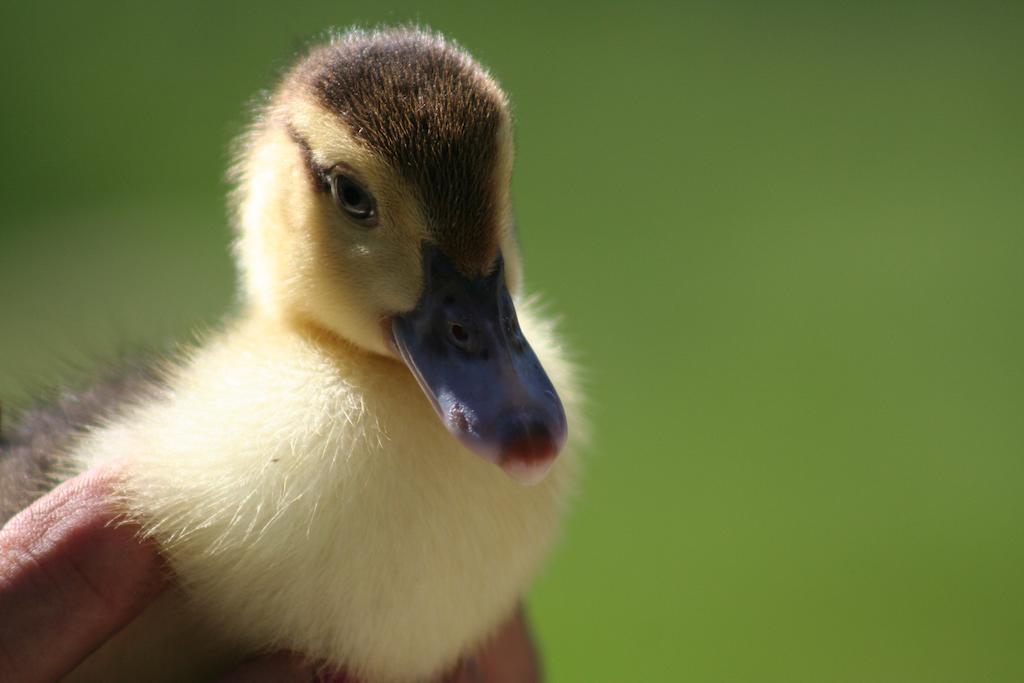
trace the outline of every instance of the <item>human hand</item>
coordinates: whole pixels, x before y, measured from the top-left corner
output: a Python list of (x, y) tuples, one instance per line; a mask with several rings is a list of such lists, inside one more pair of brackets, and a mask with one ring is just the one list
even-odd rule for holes
[[(14, 517), (0, 531), (0, 680), (29, 683), (54, 681), (65, 675), (133, 619), (165, 588), (168, 576), (153, 543), (140, 542), (135, 526), (110, 523), (118, 516), (113, 503), (116, 471), (96, 470), (67, 481)], [(478, 656), (463, 663), (444, 683), (532, 683), (540, 679), (538, 663), (525, 618), (520, 610)], [(284, 653), (253, 659), (222, 679), (223, 683), (301, 681), (316, 680), (355, 683), (350, 677), (316, 675), (317, 667), (299, 656)]]
[[(478, 655), (462, 662), (453, 673), (442, 678), (438, 683), (537, 683), (541, 680), (540, 667), (524, 613), (520, 609)], [(278, 681), (309, 681), (314, 680), (318, 683), (362, 683), (343, 674), (334, 675), (326, 674), (315, 675), (307, 663), (294, 655), (280, 653), (274, 655), (253, 660), (222, 679), (219, 683), (274, 683)]]

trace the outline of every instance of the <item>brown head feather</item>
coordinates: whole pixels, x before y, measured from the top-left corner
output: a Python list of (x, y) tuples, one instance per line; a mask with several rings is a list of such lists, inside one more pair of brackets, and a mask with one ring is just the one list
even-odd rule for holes
[(499, 132), (508, 115), (504, 95), (483, 68), (459, 48), (436, 35), (413, 29), (401, 29), (377, 32), (350, 32), (313, 51), (296, 69), (295, 75), (320, 104), (340, 117), (356, 140), (369, 147), (396, 168), (418, 191), (429, 221), (432, 239), (467, 274), (484, 272), (492, 266), (498, 249), (496, 172), (499, 161)]

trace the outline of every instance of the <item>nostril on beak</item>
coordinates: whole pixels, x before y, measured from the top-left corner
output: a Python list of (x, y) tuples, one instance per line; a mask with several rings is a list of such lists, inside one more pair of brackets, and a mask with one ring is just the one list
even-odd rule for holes
[(449, 337), (453, 344), (462, 349), (468, 350), (471, 340), (471, 336), (468, 330), (461, 324), (454, 322), (449, 322)]

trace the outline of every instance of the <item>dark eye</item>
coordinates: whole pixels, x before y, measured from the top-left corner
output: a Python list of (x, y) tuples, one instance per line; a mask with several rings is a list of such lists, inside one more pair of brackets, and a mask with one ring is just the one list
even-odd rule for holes
[(334, 173), (331, 177), (331, 190), (337, 204), (352, 218), (365, 225), (372, 225), (376, 223), (376, 203), (372, 195), (361, 185), (350, 177), (342, 173)]

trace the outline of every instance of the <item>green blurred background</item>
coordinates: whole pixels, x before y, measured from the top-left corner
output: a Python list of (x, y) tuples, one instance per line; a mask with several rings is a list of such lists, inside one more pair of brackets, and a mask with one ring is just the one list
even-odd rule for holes
[(91, 364), (125, 346), (186, 337), (232, 307), (233, 276), (223, 202), (228, 143), (244, 124), (250, 99), (326, 26), (419, 20), (453, 35), (494, 70), (515, 100), (519, 153), (515, 191), (531, 289), (545, 293), (586, 369), (596, 435), (585, 484), (565, 540), (530, 599), (553, 681), (905, 682), (1024, 681), (1024, 5), (983, 3), (595, 2), (573, 7), (547, 2), (489, 3), (87, 3), (8, 3), (0, 12), (0, 148), (4, 152), (0, 191), (0, 396), (17, 404), (41, 386), (87, 373)]

